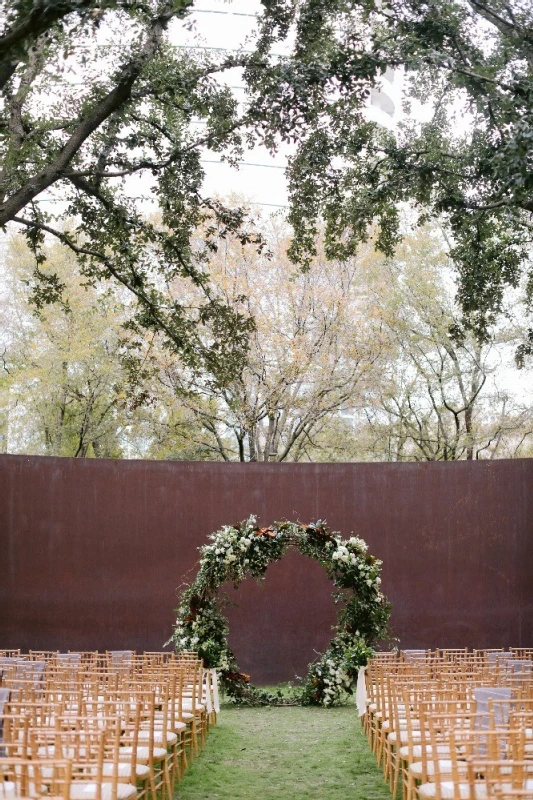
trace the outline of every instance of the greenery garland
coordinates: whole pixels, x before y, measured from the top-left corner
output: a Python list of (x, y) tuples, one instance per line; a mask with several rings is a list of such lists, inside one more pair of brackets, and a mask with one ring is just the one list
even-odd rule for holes
[[(376, 641), (387, 636), (390, 605), (380, 589), (380, 561), (367, 553), (367, 544), (356, 536), (344, 540), (339, 532), (331, 532), (322, 520), (307, 525), (287, 521), (277, 522), (266, 528), (259, 528), (255, 517), (251, 516), (235, 526), (225, 526), (209, 536), (213, 543), (202, 546), (199, 570), (195, 581), (182, 592), (173, 639), (177, 652), (193, 650), (198, 652), (206, 667), (218, 669), (222, 687), (234, 702), (253, 705), (292, 704), (332, 706), (341, 702), (346, 692), (352, 693), (357, 681), (359, 667), (366, 665), (373, 652), (372, 647)], [(219, 588), (228, 580), (236, 587), (249, 575), (257, 579), (263, 578), (269, 563), (280, 560), (291, 544), (322, 564), (337, 590), (332, 594), (336, 603), (342, 603), (334, 635), (326, 651), (310, 666), (306, 678), (290, 697), (267, 692), (250, 685), (248, 676), (240, 672), (234, 655), (227, 645), (228, 621), (221, 611)]]

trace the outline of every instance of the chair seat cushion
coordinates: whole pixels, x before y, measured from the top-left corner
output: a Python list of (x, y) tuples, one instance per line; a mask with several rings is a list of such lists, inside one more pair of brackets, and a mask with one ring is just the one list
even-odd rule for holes
[(0, 783), (0, 798), (8, 800), (16, 800), (18, 796), (17, 788), (15, 783), (10, 781), (4, 781)]
[[(182, 717), (176, 716), (174, 720), (170, 719), (168, 723), (169, 728), (174, 732), (178, 733), (185, 729), (188, 726), (182, 721), (184, 714)], [(160, 724), (162, 717), (156, 714), (155, 724), (157, 730), (158, 723)], [(188, 714), (189, 719), (193, 718), (193, 714)], [(143, 724), (141, 724), (141, 728), (145, 727), (143, 722)]]
[(70, 746), (61, 746), (58, 751), (54, 745), (50, 745), (46, 746), (40, 746), (38, 749), (38, 755), (42, 758), (54, 758), (71, 759), (75, 760), (78, 758), (85, 759), (87, 752), (85, 748), (81, 747), (74, 748)]
[[(99, 788), (98, 783), (87, 783), (74, 781), (71, 786), (70, 791), (70, 800), (91, 800), (97, 797)], [(116, 794), (117, 800), (129, 800), (136, 797), (137, 791), (135, 787), (128, 783), (118, 783), (116, 787)], [(102, 800), (112, 800), (114, 794), (113, 785), (110, 783), (101, 783), (101, 794)]]
[[(192, 700), (186, 699), (187, 698), (183, 699), (182, 707), (184, 710), (191, 711), (192, 709)], [(205, 710), (205, 706), (201, 704), (197, 703), (195, 709), (197, 713), (201, 713)]]
[[(147, 764), (150, 759), (150, 748), (147, 746), (137, 746), (136, 755), (137, 760)], [(167, 749), (160, 747), (154, 747), (152, 751), (152, 757), (154, 761), (162, 761), (167, 755)], [(128, 760), (131, 756), (133, 751), (132, 747), (127, 746), (120, 748), (119, 755), (119, 760)]]
[[(113, 777), (115, 773), (114, 770), (117, 769), (118, 776), (122, 778), (131, 778), (132, 770), (132, 763), (120, 762), (115, 766), (112, 762), (103, 762), (103, 777)], [(143, 780), (148, 777), (150, 771), (148, 766), (138, 763), (135, 767), (135, 778)]]
[[(400, 756), (403, 760), (407, 760), (411, 757), (417, 759), (421, 758), (424, 750), (427, 755), (432, 755), (433, 751), (433, 747), (430, 745), (425, 746), (420, 744), (416, 744), (410, 748), (409, 746), (404, 746), (400, 748)], [(450, 751), (448, 745), (437, 745), (437, 754), (445, 756), (449, 755)], [(412, 751), (410, 756), (410, 750)]]
[[(401, 730), (399, 733), (399, 741), (402, 745), (409, 741), (409, 736), (407, 731)], [(388, 734), (388, 741), (392, 744), (396, 744), (398, 741), (398, 733), (394, 731)], [(421, 731), (412, 731), (411, 734), (413, 741), (418, 742), (421, 738)]]
[[(466, 800), (470, 799), (470, 786), (466, 783), (460, 783), (455, 785), (453, 781), (440, 782), (440, 789), (441, 797), (445, 799), (449, 798), (452, 800), (458, 795)], [(422, 798), (436, 798), (436, 783), (426, 783), (418, 786), (418, 795)], [(486, 786), (482, 783), (475, 783), (474, 788), (475, 798), (487, 798)]]
[[(447, 759), (443, 759), (436, 761), (428, 761), (425, 766), (427, 775), (430, 776), (437, 774), (441, 776), (450, 776), (452, 772), (452, 761)], [(424, 774), (424, 766), (423, 762), (412, 762), (409, 767), (410, 772), (416, 777), (419, 778)], [(466, 773), (467, 769), (467, 765), (466, 762), (457, 762), (457, 770), (462, 773)]]
[[(162, 746), (164, 745), (169, 746), (176, 744), (177, 740), (177, 734), (168, 731), (165, 735), (162, 731), (155, 730), (153, 735), (154, 737), (154, 744)], [(141, 729), (138, 733), (138, 738), (139, 742), (144, 742), (150, 740), (150, 731)]]
[[(399, 730), (403, 731), (407, 730), (407, 723), (405, 719), (400, 719), (398, 722)], [(388, 730), (392, 727), (389, 720), (385, 720), (381, 726), (383, 729)], [(420, 722), (417, 720), (411, 724), (416, 728), (420, 728)]]

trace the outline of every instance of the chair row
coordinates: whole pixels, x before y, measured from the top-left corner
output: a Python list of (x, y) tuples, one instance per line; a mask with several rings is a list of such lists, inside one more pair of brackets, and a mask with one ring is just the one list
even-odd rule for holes
[[(363, 720), (370, 745), (395, 797), (400, 785), (404, 800), (445, 800), (471, 800), (475, 798), (527, 796), (533, 798), (533, 674), (527, 652), (477, 651), (475, 655), (464, 651), (422, 651), (415, 657), (405, 651), (392, 654), (377, 654), (367, 670), (368, 707)], [(495, 673), (484, 666), (493, 662), (491, 652), (498, 652), (504, 656), (499, 662), (508, 665)], [(526, 662), (519, 671), (508, 664), (519, 661)], [(450, 670), (437, 670), (436, 664), (449, 663)], [(472, 668), (464, 669), (465, 659), (471, 662)], [(477, 671), (473, 665), (475, 659), (478, 663)]]
[(49, 658), (37, 676), (18, 671), (22, 664), (41, 664), (40, 659), (19, 661), (20, 654), (9, 653), (5, 658), (16, 659), (16, 663), (4, 664), (0, 694), (0, 726), (3, 779), (0, 783), (0, 795), (38, 797), (42, 795), (68, 797), (72, 800), (131, 800), (148, 796), (153, 800), (169, 800), (190, 761), (200, 753), (210, 726), (216, 722), (217, 701), (215, 680), (212, 672), (204, 670), (196, 655), (189, 654), (184, 658), (142, 658), (124, 658), (131, 663), (127, 669), (106, 669), (103, 663), (82, 664), (83, 659), (59, 666), (55, 658)]

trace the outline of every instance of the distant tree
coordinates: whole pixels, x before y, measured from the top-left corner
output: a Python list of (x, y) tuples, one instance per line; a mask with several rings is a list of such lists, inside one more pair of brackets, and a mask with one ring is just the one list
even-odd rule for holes
[(154, 402), (137, 407), (130, 416), (127, 433), (128, 455), (132, 457), (165, 460), (174, 460), (213, 461), (224, 459), (210, 431), (202, 424), (202, 419), (189, 408), (184, 405), (181, 398), (173, 391), (154, 378), (148, 385)]
[(2, 329), (3, 364), (1, 393), (4, 422), (4, 449), (15, 452), (82, 457), (120, 457), (124, 455), (125, 429), (128, 407), (128, 375), (122, 359), (127, 356), (126, 335), (122, 327), (127, 317), (127, 309), (116, 294), (101, 284), (99, 289), (81, 287), (73, 276), (75, 258), (70, 251), (58, 244), (46, 248), (47, 259), (40, 267), (46, 275), (51, 267), (64, 284), (63, 305), (44, 306), (36, 316), (28, 305), (27, 283), (30, 279), (34, 263), (30, 252), (20, 239), (14, 239), (11, 244), (6, 266), (8, 274)]
[[(330, 420), (318, 443), (324, 454), (330, 445), (335, 459), (358, 458), (377, 460), (447, 460), (510, 457), (528, 454), (533, 438), (533, 407), (527, 389), (527, 376), (515, 374), (515, 386), (510, 385), (513, 349), (524, 333), (520, 323), (521, 305), (517, 300), (514, 319), (508, 307), (507, 321), (491, 327), (482, 343), (471, 331), (463, 331), (460, 336), (450, 334), (459, 327), (460, 312), (455, 299), (455, 272), (438, 231), (423, 230), (406, 238), (393, 259), (377, 260), (368, 284), (381, 308), (382, 323), (390, 344), (388, 365), (382, 367), (381, 381), (365, 394), (363, 404), (353, 407), (351, 417)], [(320, 450), (315, 450), (314, 457), (320, 457)]]
[[(0, 430), (3, 450), (54, 455), (233, 460), (442, 460), (525, 456), (533, 453), (533, 410), (527, 390), (527, 373), (511, 373), (512, 352), (522, 333), (520, 295), (506, 305), (506, 316), (490, 329), (483, 343), (468, 331), (452, 336), (460, 314), (455, 298), (455, 271), (438, 230), (423, 230), (408, 235), (393, 260), (377, 255), (370, 244), (346, 262), (325, 262), (320, 251), (305, 274), (288, 262), (286, 229), (278, 223), (260, 228), (271, 250), (270, 258), (228, 236), (210, 262), (212, 289), (228, 307), (255, 317), (256, 324), (244, 367), (224, 388), (210, 374), (187, 368), (165, 345), (165, 337), (155, 333), (140, 340), (130, 326), (132, 309), (128, 293), (119, 291), (114, 283), (81, 286), (72, 273), (74, 255), (61, 245), (47, 246), (43, 274), (56, 273), (64, 284), (63, 305), (45, 306), (37, 312), (28, 305), (33, 260), (20, 238), (12, 239), (7, 257), (0, 321)], [(194, 291), (183, 278), (168, 286), (169, 296), (175, 292), (194, 306)]]
[(271, 257), (259, 258), (252, 247), (243, 249), (235, 239), (228, 238), (209, 263), (211, 281), (227, 304), (251, 315), (256, 322), (246, 363), (237, 376), (224, 387), (186, 370), (160, 352), (156, 357), (160, 379), (179, 404), (196, 418), (195, 443), (211, 449), (214, 458), (245, 461), (296, 461), (306, 458), (314, 437), (327, 420), (355, 402), (375, 378), (386, 342), (382, 331), (377, 307), (361, 290), (359, 272), (364, 273), (365, 263), (373, 258), (371, 246), (356, 260), (326, 264), (321, 254), (314, 258), (307, 272), (301, 273), (288, 260), (286, 252), (289, 241), (285, 230), (275, 229), (264, 236), (271, 241)]

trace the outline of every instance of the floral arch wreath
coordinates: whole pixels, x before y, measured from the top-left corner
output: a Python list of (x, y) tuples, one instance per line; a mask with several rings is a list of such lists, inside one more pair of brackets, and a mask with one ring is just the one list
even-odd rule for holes
[[(344, 540), (339, 532), (331, 532), (322, 520), (307, 525), (288, 521), (277, 522), (266, 528), (258, 528), (255, 516), (233, 526), (225, 526), (209, 536), (212, 542), (199, 548), (201, 555), (197, 577), (181, 594), (176, 624), (172, 639), (178, 652), (190, 650), (197, 651), (207, 668), (217, 668), (222, 686), (234, 702), (253, 705), (264, 704), (292, 704), (332, 706), (342, 701), (346, 692), (352, 693), (356, 684), (359, 668), (365, 665), (373, 652), (372, 648), (376, 641), (387, 637), (390, 605), (380, 589), (380, 568), (382, 562), (367, 554), (367, 544), (356, 536)], [(262, 579), (270, 563), (281, 559), (290, 546), (296, 546), (301, 553), (318, 561), (325, 569), (335, 588), (333, 594), (336, 603), (341, 604), (333, 637), (326, 651), (310, 665), (307, 676), (290, 698), (280, 692), (274, 694), (252, 686), (247, 675), (240, 672), (234, 655), (227, 645), (228, 621), (221, 611), (220, 586), (230, 580), (236, 588), (247, 576)]]

